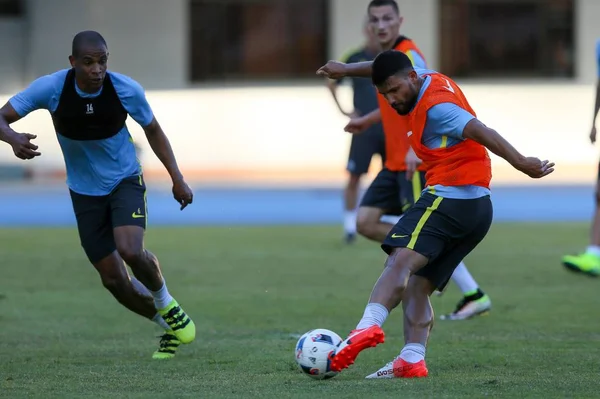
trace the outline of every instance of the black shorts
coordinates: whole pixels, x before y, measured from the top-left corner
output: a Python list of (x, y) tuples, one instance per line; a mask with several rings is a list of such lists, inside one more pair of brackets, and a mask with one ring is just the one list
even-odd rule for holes
[(354, 175), (361, 175), (368, 172), (373, 155), (378, 154), (381, 156), (383, 163), (385, 163), (385, 139), (382, 127), (380, 123), (377, 123), (361, 134), (353, 135), (351, 143), (347, 167), (347, 171)]
[(138, 226), (145, 229), (147, 221), (146, 188), (142, 175), (124, 178), (110, 194), (102, 196), (91, 196), (79, 194), (70, 190), (71, 197), (76, 218), (81, 244), (90, 262), (95, 263), (114, 252), (116, 248), (113, 232), (114, 228), (122, 226)]
[(485, 237), (491, 225), (493, 216), (493, 208), (489, 195), (475, 199), (457, 199), (443, 198), (426, 192), (417, 201), (404, 215), (402, 219), (393, 227), (382, 245), (382, 249), (389, 254), (396, 248), (409, 248), (421, 254), (429, 259), (429, 263), (415, 274), (429, 279), (440, 292), (447, 283), (456, 267)]
[(360, 207), (372, 207), (384, 210), (384, 214), (395, 215), (401, 215), (416, 202), (414, 200), (419, 198), (425, 186), (425, 172), (415, 172), (411, 180), (406, 180), (406, 171), (394, 172), (384, 167), (379, 173), (368, 188), (361, 201)]

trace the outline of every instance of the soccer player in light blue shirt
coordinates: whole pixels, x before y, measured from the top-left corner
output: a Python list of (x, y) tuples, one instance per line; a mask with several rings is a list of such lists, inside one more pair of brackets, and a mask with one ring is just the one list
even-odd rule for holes
[[(193, 202), (193, 194), (179, 169), (168, 139), (156, 119), (140, 85), (129, 77), (107, 70), (108, 52), (106, 42), (97, 31), (82, 31), (75, 36), (72, 43), (71, 68), (38, 78), (24, 90), (11, 98), (0, 110), (0, 140), (11, 145), (16, 156), (22, 159), (32, 159), (41, 155), (33, 141), (35, 135), (16, 132), (9, 126), (37, 109), (45, 109), (50, 113), (65, 161), (68, 186), (76, 218), (82, 247), (90, 261), (98, 271), (103, 284), (119, 302), (132, 311), (157, 323), (165, 330), (159, 349), (153, 354), (153, 358), (161, 359), (173, 357), (179, 345), (192, 342), (195, 337), (195, 325), (168, 291), (156, 257), (143, 247), (147, 213), (145, 183), (132, 139), (125, 122), (128, 115), (143, 128), (150, 145), (171, 176), (174, 196), (182, 209)], [(135, 277), (129, 275), (122, 261), (129, 265)]]
[[(567, 255), (562, 258), (562, 263), (567, 269), (585, 274), (591, 276), (596, 276), (600, 275), (600, 162), (598, 168), (598, 178), (596, 183), (595, 196), (596, 201), (595, 212), (591, 227), (590, 242), (585, 252), (577, 255)], [(596, 120), (600, 107), (600, 39), (596, 44), (595, 53), (597, 76), (595, 102), (593, 114), (592, 126), (589, 137), (592, 144), (596, 143)]]

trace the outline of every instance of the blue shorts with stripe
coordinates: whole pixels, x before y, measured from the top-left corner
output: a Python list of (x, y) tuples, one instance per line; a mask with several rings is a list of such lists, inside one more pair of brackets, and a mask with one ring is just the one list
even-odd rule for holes
[(428, 264), (414, 274), (427, 278), (437, 289), (442, 290), (449, 280), (455, 268), (485, 237), (491, 225), (493, 217), (493, 208), (489, 195), (474, 199), (458, 199), (444, 198), (427, 192), (423, 194), (392, 229), (383, 243), (381, 248), (390, 255), (396, 248), (408, 248), (428, 258)]

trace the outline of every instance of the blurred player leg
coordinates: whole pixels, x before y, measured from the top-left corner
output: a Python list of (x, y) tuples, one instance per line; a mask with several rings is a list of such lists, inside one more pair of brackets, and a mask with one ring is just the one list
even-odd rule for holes
[(487, 314), (491, 308), (491, 299), (479, 287), (477, 283), (471, 275), (463, 261), (461, 261), (454, 271), (451, 278), (463, 294), (463, 296), (452, 313), (440, 316), (441, 320), (463, 320), (471, 318), (475, 316)]
[(575, 255), (567, 255), (563, 257), (562, 262), (565, 267), (569, 270), (582, 273), (594, 277), (600, 275), (600, 163), (598, 169), (598, 180), (596, 185), (595, 196), (596, 206), (590, 234), (590, 244), (583, 254)]
[(398, 215), (402, 213), (402, 208), (398, 198), (398, 193), (400, 189), (397, 182), (398, 180), (396, 176), (398, 172), (393, 172), (385, 168), (380, 171), (366, 191), (361, 201), (358, 213), (357, 223), (358, 233), (367, 238), (381, 244), (393, 226), (386, 219), (381, 217), (385, 214), (394, 214)]
[(354, 135), (352, 138), (347, 168), (350, 175), (348, 184), (346, 188), (344, 197), (345, 203), (344, 223), (345, 239), (347, 243), (353, 243), (356, 237), (357, 227), (357, 205), (359, 197), (359, 185), (361, 177), (368, 172), (373, 155), (375, 152), (375, 143), (373, 142), (375, 138), (372, 129), (366, 131), (360, 135)]
[[(350, 244), (354, 242), (356, 237), (357, 207), (361, 175), (350, 172), (347, 184), (344, 191), (344, 217), (343, 224), (345, 236), (345, 241)], [(348, 164), (348, 169), (350, 169), (351, 161)]]

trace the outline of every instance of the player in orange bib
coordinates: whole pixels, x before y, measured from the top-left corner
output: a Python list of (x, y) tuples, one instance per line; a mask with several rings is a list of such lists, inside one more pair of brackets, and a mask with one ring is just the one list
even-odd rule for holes
[[(409, 130), (407, 118), (398, 114), (387, 102), (383, 96), (377, 93), (379, 108), (367, 114), (353, 118), (346, 127), (347, 131), (356, 135), (361, 135), (376, 123), (381, 121), (384, 129), (386, 158), (384, 168), (380, 171), (363, 196), (357, 215), (357, 230), (363, 237), (382, 243), (394, 225), (382, 219), (382, 215), (400, 215), (413, 205), (425, 186), (425, 167), (410, 149), (409, 141), (406, 134)], [(393, 0), (372, 0), (367, 7), (368, 26), (378, 39), (382, 50), (394, 49), (405, 53), (415, 67), (426, 68), (425, 57), (413, 41), (400, 34), (400, 27), (403, 21), (397, 3)], [(441, 320), (463, 320), (487, 313), (491, 310), (491, 298), (482, 291), (461, 259), (451, 278), (463, 294), (455, 308), (451, 313), (441, 315)]]
[(425, 352), (434, 317), (429, 297), (436, 289), (443, 289), (459, 261), (463, 259), (484, 239), (492, 222), (493, 210), (490, 198), (491, 163), (486, 148), (507, 161), (516, 169), (533, 178), (541, 178), (553, 172), (554, 163), (524, 156), (495, 131), (481, 123), (457, 84), (447, 77), (437, 72), (413, 67), (410, 59), (404, 53), (391, 50), (379, 54), (371, 66), (372, 82), (398, 114), (409, 116), (409, 141), (416, 154), (428, 167), (426, 176), (427, 187), (416, 202), (392, 229), (383, 242), (382, 249), (389, 255), (384, 270), (374, 287), (362, 318), (356, 327), (340, 345), (331, 360), (331, 369), (339, 371), (350, 366), (362, 350), (384, 342), (383, 324), (391, 311), (401, 303), (404, 315), (404, 333), (405, 345), (397, 357), (367, 378), (402, 378), (425, 377), (429, 374), (425, 362)]
[[(425, 166), (420, 165), (413, 152), (409, 152), (410, 147), (406, 135), (406, 118), (399, 116), (389, 105), (381, 95), (377, 93), (378, 108), (368, 114), (352, 118), (344, 130), (357, 135), (362, 134), (376, 123), (381, 122), (384, 128), (386, 157), (384, 167), (378, 174), (363, 196), (358, 212), (357, 223), (358, 232), (365, 237), (381, 243), (393, 225), (381, 220), (383, 215), (400, 215), (413, 204), (423, 187)], [(371, 0), (367, 8), (368, 27), (376, 37), (382, 50), (394, 49), (406, 53), (416, 67), (427, 68), (425, 58), (414, 41), (400, 34), (400, 27), (403, 21), (397, 3), (393, 0)]]

